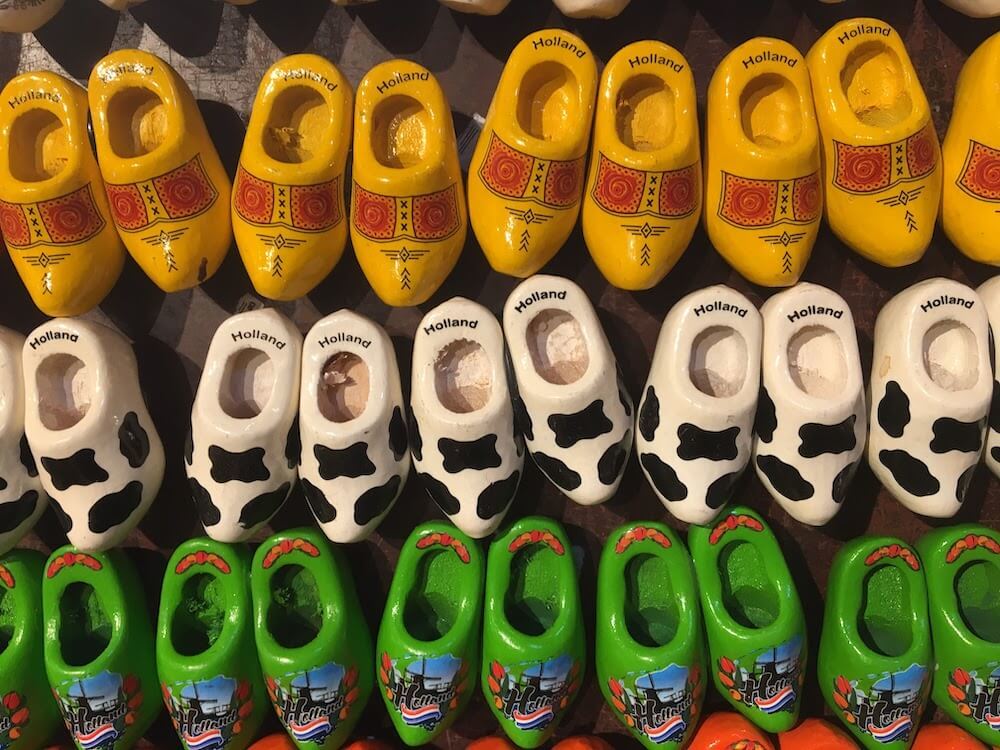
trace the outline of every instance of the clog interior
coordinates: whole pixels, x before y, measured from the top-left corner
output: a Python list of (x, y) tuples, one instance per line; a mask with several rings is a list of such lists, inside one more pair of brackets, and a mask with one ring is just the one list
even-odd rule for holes
[(304, 86), (294, 86), (282, 91), (277, 95), (268, 115), (267, 123), (263, 133), (263, 149), (274, 160), (285, 163), (302, 163), (311, 160), (322, 147), (331, 140), (331, 111), (321, 94), (312, 88)]
[(699, 332), (692, 343), (689, 362), (689, 375), (692, 382), (698, 390), (707, 395), (719, 398), (734, 396), (740, 392), (746, 380), (747, 370), (747, 346), (744, 338), (738, 331), (728, 326), (713, 326)]
[(631, 638), (642, 646), (652, 648), (663, 646), (671, 642), (676, 634), (678, 628), (679, 614), (668, 563), (661, 557), (653, 555), (637, 555), (628, 562), (625, 572), (625, 623)]
[(357, 418), (364, 412), (368, 402), (370, 391), (370, 374), (366, 362), (356, 354), (349, 352), (337, 352), (323, 365), (318, 393), (318, 407), (322, 415), (328, 420), (339, 423), (347, 422)]
[(741, 123), (745, 136), (758, 146), (771, 147), (791, 145), (798, 140), (802, 132), (802, 115), (799, 95), (793, 83), (784, 77), (773, 73), (768, 73), (753, 78), (741, 92), (740, 101)]
[(558, 385), (566, 385), (574, 383), (583, 377), (589, 367), (590, 357), (588, 345), (579, 322), (570, 312), (557, 309), (546, 309), (537, 314), (529, 323), (526, 333), (528, 349), (535, 371), (547, 382)]
[(525, 74), (519, 83), (517, 91), (516, 116), (518, 125), (523, 132), (532, 137), (545, 141), (558, 141), (566, 139), (581, 128), (582, 117), (579, 89), (576, 77), (570, 69), (556, 61), (547, 61), (532, 66)]
[(765, 628), (776, 620), (780, 611), (778, 594), (759, 550), (750, 542), (736, 541), (726, 546), (718, 557), (718, 570), (722, 586), (723, 604), (731, 618), (743, 627), (752, 628)]
[(883, 565), (869, 572), (863, 580), (862, 602), (857, 624), (859, 634), (867, 647), (876, 653), (888, 657), (899, 657), (910, 648), (912, 640), (911, 619), (913, 615), (908, 577), (895, 565)]
[(906, 118), (912, 112), (913, 104), (905, 83), (902, 65), (896, 52), (878, 40), (859, 44), (848, 56), (840, 76), (841, 86), (851, 108), (859, 120), (867, 125), (884, 128), (893, 126)]
[(277, 643), (285, 648), (298, 648), (306, 645), (314, 640), (322, 627), (323, 621), (322, 609), (323, 605), (315, 578), (307, 568), (297, 565), (285, 565), (275, 572), (270, 581), (271, 600), (267, 612), (267, 624), (268, 630)]
[(561, 610), (561, 598), (563, 594), (564, 582), (559, 573), (561, 568), (558, 564), (556, 553), (546, 545), (534, 542), (523, 547), (514, 554), (510, 562), (510, 583), (506, 592), (504, 604), (507, 620), (515, 629), (528, 636), (539, 636), (549, 630), (555, 622)]
[(790, 337), (787, 347), (787, 359), (790, 377), (796, 386), (803, 392), (817, 398), (828, 399), (836, 398), (845, 389), (847, 381), (847, 362), (843, 344), (838, 334), (829, 328), (817, 325), (802, 328)]
[(979, 638), (992, 643), (1000, 643), (1000, 567), (994, 561), (980, 560), (965, 565), (955, 579), (955, 590), (961, 616), (968, 629)]
[(659, 77), (647, 74), (630, 77), (618, 91), (616, 105), (616, 129), (619, 140), (629, 148), (641, 152), (657, 150), (666, 146), (673, 140), (676, 120), (674, 91)]
[(68, 128), (55, 114), (43, 109), (30, 109), (13, 121), (10, 132), (10, 143), (7, 155), (11, 175), (17, 180), (24, 182), (36, 182), (45, 180), (57, 175), (64, 169), (69, 160), (72, 150)]
[(48, 430), (61, 430), (70, 428), (79, 422), (86, 414), (90, 408), (92, 395), (91, 374), (81, 359), (69, 354), (54, 354), (44, 358), (35, 373), (38, 396), (39, 419)]
[(88, 665), (98, 658), (109, 645), (113, 630), (112, 622), (101, 601), (100, 594), (88, 583), (80, 581), (69, 584), (62, 592), (59, 601), (59, 631), (58, 636), (62, 660), (71, 667), (80, 667)]
[(466, 339), (459, 339), (449, 343), (438, 352), (434, 365), (434, 381), (437, 398), (446, 409), (455, 413), (471, 413), (484, 407), (489, 400), (493, 387), (493, 366), (488, 354), (479, 343)]
[(372, 116), (371, 149), (377, 161), (384, 166), (397, 169), (411, 167), (423, 161), (428, 148), (428, 141), (432, 131), (432, 118), (430, 112), (417, 99), (404, 95), (393, 95), (379, 102), (374, 109)]
[(975, 334), (965, 325), (955, 320), (944, 320), (934, 324), (925, 333), (923, 339), (923, 364), (928, 377), (944, 390), (951, 391), (967, 390), (977, 384), (979, 373), (979, 356)]
[(107, 111), (108, 136), (111, 148), (119, 158), (133, 158), (153, 152), (168, 139), (168, 122), (166, 106), (156, 93), (144, 87), (129, 87), (116, 92), (109, 101)]
[(182, 656), (195, 656), (203, 653), (216, 643), (225, 623), (226, 615), (225, 598), (221, 587), (216, 577), (206, 572), (188, 577), (182, 585), (181, 598), (172, 616), (170, 627), (171, 642), (175, 651)]
[(406, 597), (403, 614), (403, 624), (408, 634), (422, 641), (435, 641), (449, 633), (458, 619), (461, 601), (469, 594), (463, 590), (468, 580), (463, 574), (464, 563), (450, 550), (430, 550), (421, 556), (418, 564), (414, 585)]
[(249, 419), (258, 416), (269, 402), (274, 390), (275, 380), (275, 369), (273, 360), (263, 351), (253, 348), (245, 348), (234, 353), (227, 359), (218, 394), (220, 407), (228, 416), (238, 419)]

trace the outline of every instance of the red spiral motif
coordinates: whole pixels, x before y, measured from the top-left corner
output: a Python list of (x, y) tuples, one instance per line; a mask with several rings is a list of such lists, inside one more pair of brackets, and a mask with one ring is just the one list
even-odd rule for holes
[(184, 165), (164, 175), (153, 179), (154, 188), (169, 217), (173, 219), (186, 218), (197, 214), (209, 207), (214, 201), (218, 194), (204, 172), (199, 157), (195, 157)]
[(819, 217), (821, 206), (821, 192), (818, 173), (794, 180), (793, 191), (793, 206), (794, 218), (798, 221), (814, 221)]
[(582, 171), (582, 160), (549, 163), (550, 164), (546, 178), (545, 193), (545, 202), (556, 207), (563, 207), (571, 205), (579, 199)]
[(977, 185), (990, 191), (1000, 191), (1000, 156), (994, 156), (981, 159), (976, 166), (973, 179)]
[(933, 139), (937, 137), (929, 125), (922, 130), (908, 139), (907, 146), (907, 159), (911, 177), (919, 177), (928, 173), (933, 169), (936, 162), (935, 145)]
[(24, 246), (30, 243), (29, 229), (25, 218), (20, 207), (14, 204), (2, 202), (0, 206), (0, 229), (7, 244), (13, 246)]
[(135, 230), (146, 226), (149, 222), (144, 203), (138, 189), (135, 185), (106, 185), (106, 191), (110, 207), (115, 223), (121, 228), (127, 230)]
[(376, 239), (389, 239), (394, 236), (395, 230), (394, 200), (390, 197), (378, 195), (365, 190), (356, 185), (353, 210), (351, 215), (355, 228), (364, 235)]
[(877, 153), (853, 152), (844, 160), (844, 174), (851, 182), (864, 186), (878, 183), (881, 178), (884, 162)]
[(664, 173), (661, 183), (660, 204), (660, 213), (666, 216), (683, 216), (694, 210), (697, 203), (697, 190), (696, 186), (697, 174), (692, 166), (684, 169), (673, 172)]
[(519, 194), (518, 186), (524, 183), (523, 166), (512, 154), (500, 153), (493, 158), (488, 168), (491, 183), (503, 191), (515, 191)]
[(975, 141), (971, 141), (965, 167), (958, 184), (974, 197), (989, 201), (1000, 201), (1000, 150), (991, 148)]
[(457, 207), (454, 188), (449, 188), (444, 191), (424, 196), (416, 196), (413, 200), (413, 214), (414, 234), (418, 239), (425, 240), (440, 239), (452, 233), (457, 227)]
[(748, 226), (761, 226), (769, 224), (773, 220), (775, 191), (773, 186), (766, 181), (754, 181), (738, 178), (734, 178), (728, 183), (725, 194), (725, 205), (727, 216), (739, 225)]
[(161, 197), (164, 202), (176, 207), (179, 212), (188, 211), (197, 206), (203, 195), (201, 184), (192, 175), (179, 175), (165, 184)]
[(481, 178), (487, 186), (499, 194), (511, 197), (521, 197), (528, 183), (534, 159), (528, 155), (517, 151), (504, 143), (493, 133), (480, 173)]
[(92, 236), (103, 228), (105, 222), (95, 207), (89, 184), (68, 195), (38, 203), (38, 211), (52, 242), (58, 244), (79, 242)]
[(255, 223), (266, 223), (270, 222), (273, 205), (273, 189), (271, 185), (251, 175), (241, 168), (237, 177), (237, 182), (235, 190), (235, 203), (236, 211), (244, 220)]
[(836, 147), (836, 185), (848, 191), (859, 192), (875, 192), (890, 185), (890, 145), (876, 146), (851, 146), (837, 142)]
[(336, 197), (339, 193), (339, 177), (329, 182), (306, 186), (295, 186), (291, 188), (291, 200), (293, 225), (297, 228), (308, 231), (320, 231), (325, 230), (339, 223), (342, 215)]
[(88, 216), (87, 207), (77, 202), (67, 204), (54, 208), (49, 215), (49, 220), (53, 234), (58, 233), (73, 236), (87, 229)]

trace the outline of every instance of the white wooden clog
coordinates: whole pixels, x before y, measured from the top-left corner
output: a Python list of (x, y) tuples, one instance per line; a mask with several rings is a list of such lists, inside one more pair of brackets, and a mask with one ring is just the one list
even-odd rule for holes
[(991, 18), (1000, 15), (1000, 0), (941, 0), (942, 3), (968, 16), (976, 18)]
[(34, 32), (56, 15), (63, 7), (65, 0), (17, 0), (0, 3), (0, 32), (10, 32), (21, 33)]
[(508, 5), (511, 0), (439, 0), (441, 4), (452, 9), (459, 12), (486, 15), (496, 15), (502, 12)]
[(607, 19), (612, 18), (620, 14), (632, 0), (552, 0), (563, 15), (573, 18), (598, 18)]
[[(990, 411), (984, 460), (987, 466), (996, 476), (1000, 478), (1000, 381), (994, 379), (992, 400)], [(1000, 276), (995, 276), (978, 287), (977, 291), (986, 309), (994, 339), (994, 345), (991, 349), (993, 359), (992, 363), (995, 379), (997, 362), (996, 347), (996, 336), (1000, 334)]]

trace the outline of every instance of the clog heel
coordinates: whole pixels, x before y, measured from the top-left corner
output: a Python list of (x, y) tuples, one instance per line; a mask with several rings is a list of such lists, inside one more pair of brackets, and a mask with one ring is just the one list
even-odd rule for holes
[(254, 556), (251, 580), (253, 595), (256, 641), (270, 699), (281, 722), (299, 748), (333, 750), (344, 743), (359, 719), (373, 689), (372, 640), (360, 606), (347, 560), (315, 529), (294, 529), (275, 535), (262, 544)]
[[(1000, 382), (994, 380), (993, 387), (993, 394), (989, 414), (984, 461), (987, 466), (996, 476), (1000, 478)], [(1000, 332), (1000, 276), (995, 276), (978, 287), (976, 291), (986, 309), (992, 332)], [(993, 370), (996, 374), (997, 360), (995, 347), (991, 350)]]
[(792, 45), (780, 40), (761, 37), (752, 39), (731, 51), (714, 72), (708, 91), (707, 130), (705, 154), (705, 226), (714, 247), (737, 271), (753, 283), (771, 287), (790, 286), (798, 281), (808, 261), (819, 229), (824, 193), (820, 175), (819, 133), (815, 118), (812, 92), (804, 59)]
[(687, 750), (690, 750), (767, 750), (774, 750), (773, 744), (759, 729), (739, 714), (728, 712), (717, 712), (707, 716), (699, 726)]
[(734, 486), (750, 460), (761, 373), (760, 360), (762, 329), (760, 313), (746, 297), (729, 287), (717, 285), (688, 294), (674, 305), (663, 323), (636, 420), (636, 450), (644, 475), (670, 514), (687, 523), (708, 524), (730, 498)]
[(818, 677), (822, 694), (831, 709), (864, 748), (894, 750), (909, 748), (927, 701), (933, 659), (924, 576), (919, 556), (901, 540), (889, 537), (862, 537), (846, 544), (835, 557), (830, 571), (818, 661)]
[(64, 5), (65, 0), (37, 0), (29, 4), (27, 3), (9, 4), (0, 10), (0, 31), (4, 32), (23, 33), (33, 32), (40, 28), (58, 13)]
[(154, 636), (141, 581), (128, 558), (119, 550), (88, 554), (68, 545), (53, 552), (45, 566), (42, 590), (45, 640), (44, 655), (46, 675), (66, 726), (78, 750), (128, 750), (139, 740), (161, 712), (154, 648)]
[(826, 219), (834, 233), (847, 245), (870, 261), (889, 267), (905, 266), (920, 260), (929, 245), (940, 206), (942, 180), (939, 143), (926, 97), (899, 34), (885, 22), (870, 18), (856, 18), (838, 22), (817, 41), (807, 55), (823, 148)]
[(598, 575), (596, 653), (598, 680), (602, 693), (618, 718), (642, 745), (652, 750), (670, 742), (685, 748), (701, 715), (705, 694), (705, 659), (700, 608), (693, 565), (683, 544), (667, 526), (653, 522), (623, 525), (611, 533), (602, 553)]
[(983, 449), (988, 416), (994, 385), (989, 349), (990, 334), (987, 312), (978, 295), (971, 288), (952, 280), (937, 278), (921, 282), (894, 296), (880, 311), (876, 320), (869, 399), (871, 413), (868, 461), (877, 479), (906, 507), (925, 516), (949, 518), (959, 511)]
[(930, 531), (915, 545), (924, 564), (935, 665), (932, 694), (933, 701), (956, 724), (991, 746), (1000, 746), (1000, 588), (1000, 533), (983, 526), (966, 524)]
[(584, 168), (590, 136), (598, 77), (593, 54), (581, 39), (565, 31), (552, 29), (536, 32), (519, 42), (506, 62), (468, 170), (470, 218), (475, 235), (490, 265), (498, 272), (524, 278), (537, 272), (556, 254), (568, 238), (577, 221), (584, 185)]
[(790, 572), (774, 534), (759, 515), (746, 507), (733, 507), (712, 527), (692, 526), (688, 539), (697, 575), (714, 683), (721, 695), (741, 713), (764, 730), (772, 733), (788, 730), (797, 723), (806, 665), (806, 632), (802, 606)]
[(349, 82), (332, 63), (317, 55), (303, 54), (285, 57), (265, 72), (252, 109), (232, 194), (232, 221), (236, 242), (249, 276), (257, 292), (270, 299), (293, 300), (305, 295), (327, 276), (341, 258), (347, 240), (344, 199), (344, 175), (350, 143), (353, 114), (353, 91)]
[(450, 107), (436, 78), (422, 66), (405, 60), (392, 60), (373, 67), (358, 85), (354, 116), (353, 184), (350, 233), (356, 257), (374, 292), (388, 305), (407, 306), (422, 304), (435, 292), (454, 268), (464, 245), (467, 229), (466, 203)]
[(695, 82), (688, 62), (678, 50), (657, 41), (642, 41), (626, 46), (611, 58), (602, 74), (594, 124), (594, 156), (591, 160), (582, 213), (583, 233), (592, 258), (607, 280), (619, 288), (634, 290), (650, 289), (669, 272), (689, 244), (701, 215), (701, 166)]
[(465, 708), (473, 692), (480, 651), (484, 563), (478, 544), (445, 522), (430, 522), (418, 526), (405, 542), (396, 565), (377, 639), (375, 663), (380, 688), (387, 710), (399, 736), (406, 745), (415, 746), (431, 742), (451, 725)]
[(0, 150), (9, 156), (0, 160), (0, 229), (14, 266), (37, 307), (47, 315), (55, 317), (83, 314), (101, 302), (116, 282), (123, 267), (125, 252), (111, 218), (103, 180), (89, 140), (87, 93), (81, 86), (53, 72), (33, 72), (14, 77), (0, 95), (9, 104), (0, 115)]
[(232, 240), (230, 212), (231, 185), (188, 84), (165, 61), (145, 51), (117, 50), (98, 62), (89, 79), (88, 91), (98, 158), (105, 183), (112, 216), (127, 250), (149, 278), (166, 293), (194, 287), (212, 276), (220, 266)]

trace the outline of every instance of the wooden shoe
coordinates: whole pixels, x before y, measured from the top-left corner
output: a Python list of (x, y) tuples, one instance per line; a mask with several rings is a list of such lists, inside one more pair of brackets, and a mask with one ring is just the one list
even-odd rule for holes
[(431, 742), (448, 728), (464, 710), (473, 693), (476, 670), (479, 664), (484, 566), (483, 557), (476, 543), (443, 521), (419, 525), (408, 538), (400, 552), (377, 638), (376, 665), (380, 689), (393, 725), (404, 743), (413, 746)]
[(997, 0), (941, 0), (944, 4), (968, 16), (979, 18), (991, 18), (1000, 15), (1000, 2)]
[(677, 50), (657, 41), (642, 41), (624, 47), (608, 63), (602, 75), (594, 125), (594, 155), (590, 165), (582, 219), (584, 236), (592, 258), (603, 274), (616, 287), (635, 290), (652, 288), (668, 273), (689, 244), (701, 215), (701, 167), (695, 84), (688, 61)]
[(232, 194), (232, 219), (235, 239), (250, 279), (258, 293), (271, 299), (294, 300), (308, 293), (331, 272), (343, 253), (347, 237), (344, 200), (344, 175), (350, 143), (353, 112), (353, 91), (349, 82), (331, 62), (317, 55), (305, 54), (284, 57), (264, 74), (254, 102)]
[(708, 524), (730, 498), (734, 486), (750, 460), (754, 419), (760, 387), (761, 317), (753, 303), (730, 287), (715, 285), (687, 295), (672, 307), (662, 326), (637, 417), (636, 452), (646, 478), (668, 511), (682, 522)]
[[(357, 723), (373, 689), (372, 641), (346, 560), (315, 529), (294, 529), (274, 535), (259, 547), (253, 560), (252, 581), (256, 641), (270, 699), (282, 723), (300, 749), (334, 750), (343, 744)], [(304, 611), (311, 613), (304, 619), (300, 613)]]
[(556, 729), (579, 690), (586, 663), (585, 635), (573, 556), (565, 532), (557, 522), (537, 516), (520, 519), (490, 545), (487, 566), (483, 635), (482, 689), (490, 708), (507, 736), (520, 748), (536, 748), (546, 742)]
[(818, 675), (821, 691), (831, 709), (864, 748), (909, 749), (924, 709), (930, 687), (929, 669), (933, 666), (925, 584), (920, 559), (903, 541), (890, 537), (861, 537), (845, 545), (834, 559), (829, 578), (818, 664)]
[(808, 75), (803, 57), (792, 45), (777, 39), (757, 37), (739, 46), (726, 56), (713, 75), (708, 91), (707, 130), (705, 156), (705, 224), (710, 240), (721, 255), (749, 281), (765, 286), (791, 286), (797, 282), (809, 259), (819, 229), (824, 193), (821, 181), (819, 137)]
[[(963, 66), (956, 88), (952, 115), (942, 146), (943, 182), (941, 215), (942, 225), (951, 242), (970, 259), (993, 265), (1000, 265), (1000, 251), (993, 240), (1000, 231), (1000, 128), (996, 124), (1000, 115), (1000, 81), (993, 72), (1000, 66), (1000, 32), (979, 46)], [(1000, 15), (1000, 2), (996, 2), (996, 12)]]
[(480, 305), (463, 298), (454, 298), (431, 310), (418, 325), (413, 348), (410, 438), (415, 468), (429, 495), (446, 515), (464, 532), (475, 539), (493, 534), (503, 519), (516, 494), (523, 468), (524, 443), (516, 428), (507, 378), (503, 332), (493, 313)]
[(613, 497), (619, 485), (632, 447), (633, 403), (621, 380), (616, 360), (592, 305), (583, 290), (568, 279), (539, 274), (521, 283), (509, 296), (504, 308), (503, 323), (514, 376), (512, 398), (518, 426), (538, 468), (571, 499), (583, 505), (599, 504)]
[[(993, 387), (993, 395), (990, 409), (984, 457), (985, 464), (996, 476), (1000, 477), (1000, 382), (994, 380)], [(1000, 332), (1000, 276), (995, 276), (978, 287), (977, 292), (986, 309), (992, 330)], [(996, 372), (997, 360), (995, 348), (991, 351), (994, 374)]]
[(705, 718), (696, 731), (688, 750), (774, 750), (774, 746), (766, 736), (752, 724), (739, 714), (728, 712), (717, 712)]
[(292, 322), (273, 309), (262, 309), (234, 315), (221, 324), (213, 337), (192, 410), (191, 428), (185, 450), (185, 465), (194, 502), (208, 535), (220, 542), (243, 542), (269, 521), (286, 500), (296, 480), (299, 457), (299, 432), (296, 418), (298, 414), (302, 337)]
[(25, 394), (24, 430), (30, 450), (37, 462), (41, 482), (71, 543), (84, 551), (102, 551), (122, 543), (131, 530), (139, 523), (158, 493), (165, 469), (164, 448), (145, 404), (139, 383), (135, 355), (129, 341), (116, 330), (85, 320), (70, 318), (50, 321), (31, 332), (25, 342), (22, 358)]
[(510, 0), (440, 0), (441, 4), (456, 11), (466, 13), (471, 13), (483, 15), (496, 15), (502, 12), (509, 5)]
[(123, 12), (146, 1), (147, 0), (101, 0), (102, 3), (111, 8), (120, 12)]
[(419, 305), (428, 299), (452, 271), (464, 246), (467, 228), (466, 204), (450, 108), (436, 77), (417, 63), (397, 59), (375, 66), (358, 85), (354, 116), (354, 134), (351, 239), (359, 264), (377, 296), (387, 304), (397, 306)]
[(913, 746), (913, 750), (989, 750), (987, 746), (963, 730), (951, 724), (925, 724), (917, 733)]
[(829, 288), (802, 282), (791, 289), (771, 297), (761, 308), (764, 324), (762, 363), (762, 384), (754, 437), (754, 461), (759, 479), (782, 508), (798, 521), (817, 526), (827, 523), (839, 512), (863, 454), (867, 432), (864, 384), (853, 316), (845, 300)]
[(42, 586), (45, 672), (67, 729), (78, 750), (127, 750), (136, 744), (161, 712), (154, 648), (154, 636), (141, 581), (128, 558), (119, 550), (87, 554), (67, 545), (54, 551), (46, 564)]
[(814, 45), (807, 56), (824, 154), (825, 215), (832, 231), (848, 246), (875, 263), (893, 268), (919, 261), (930, 243), (941, 199), (941, 177), (939, 144), (926, 97), (899, 34), (885, 22), (870, 18), (855, 18), (836, 23)]
[(880, 311), (876, 320), (869, 400), (871, 410), (868, 461), (876, 477), (903, 505), (922, 515), (948, 519), (959, 511), (982, 451), (993, 388), (992, 368), (989, 356), (989, 326), (985, 307), (974, 290), (950, 279), (936, 278), (921, 282), (894, 296)]
[(149, 278), (167, 293), (199, 285), (216, 272), (231, 244), (230, 181), (212, 142), (191, 90), (179, 75), (163, 60), (143, 50), (116, 50), (97, 63), (90, 77), (88, 91), (97, 153), (105, 183), (112, 216), (127, 250)]
[(808, 718), (792, 730), (778, 734), (778, 750), (857, 750), (857, 746), (848, 734), (824, 720), (816, 718)]
[[(0, 148), (11, 157), (0, 160), (0, 228), (15, 268), (38, 309), (52, 317), (83, 314), (99, 304), (117, 281), (126, 255), (111, 218), (103, 180), (89, 141), (87, 92), (76, 83), (52, 72), (32, 72), (12, 78), (0, 95), (9, 104), (0, 115)], [(14, 11), (0, 9), (0, 15)]]
[(596, 651), (598, 681), (603, 695), (620, 721), (628, 727), (633, 737), (651, 750), (669, 742), (683, 748), (690, 739), (701, 713), (705, 692), (705, 655), (695, 573), (685, 546), (667, 526), (655, 522), (623, 525), (611, 533), (601, 555), (598, 577)]
[(785, 732), (797, 723), (806, 666), (807, 643), (803, 610), (790, 572), (774, 534), (759, 515), (746, 507), (732, 507), (713, 527), (691, 526), (688, 539), (697, 575), (714, 683), (720, 694), (741, 713), (766, 732)]
[(591, 128), (598, 77), (593, 55), (583, 40), (563, 30), (548, 29), (532, 34), (521, 41), (508, 58), (493, 98), (468, 171), (472, 229), (490, 265), (499, 272), (523, 278), (536, 273), (559, 251), (577, 223), (584, 186), (584, 169)]
[(249, 551), (243, 546), (229, 545), (201, 537), (186, 541), (177, 548), (168, 563), (162, 587), (155, 651), (163, 699), (183, 750), (198, 750), (215, 747), (242, 750), (251, 743), (267, 713), (267, 704), (254, 641), (250, 588), (251, 569)]
[(556, 6), (563, 15), (573, 18), (595, 18), (608, 19), (619, 15), (631, 0), (552, 0)]
[(33, 32), (45, 24), (59, 12), (64, 4), (65, 0), (35, 0), (34, 2), (26, 3), (7, 4), (7, 7), (0, 8), (0, 31), (4, 32), (23, 33)]
[(992, 747), (1000, 744), (1000, 597), (997, 592), (997, 581), (1000, 576), (1000, 533), (983, 526), (965, 524), (928, 532), (916, 545), (924, 564), (935, 665), (932, 695), (934, 702), (956, 724)]
[(299, 468), (301, 486), (312, 511), (324, 533), (334, 542), (355, 542), (368, 538), (393, 506), (407, 480), (411, 464), (398, 366), (392, 342), (382, 326), (345, 308), (315, 323), (306, 338), (303, 351), (299, 411), (299, 431), (303, 448)]

